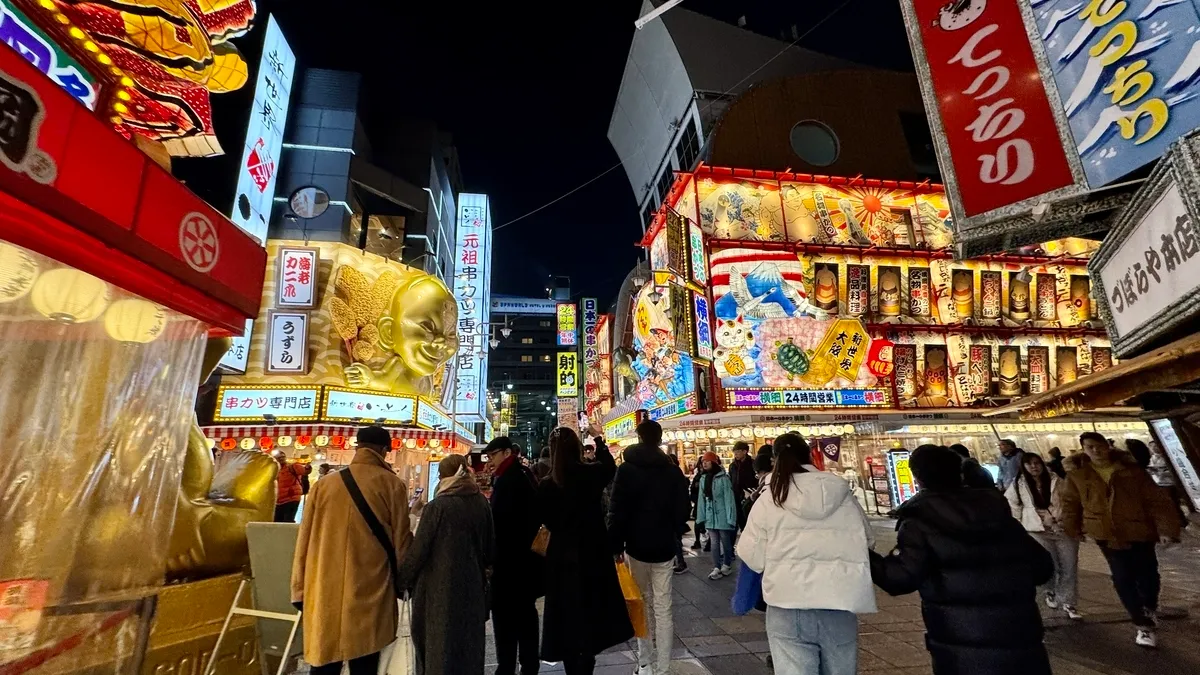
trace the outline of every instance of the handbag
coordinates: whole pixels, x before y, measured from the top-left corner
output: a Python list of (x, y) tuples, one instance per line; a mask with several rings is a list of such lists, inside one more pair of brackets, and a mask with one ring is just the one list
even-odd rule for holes
[(349, 468), (347, 468), (338, 472), (351, 498), (360, 514), (366, 522), (367, 526), (383, 548), (387, 559), (388, 565), (393, 581), (393, 589), (397, 598), (401, 598), (405, 595), (399, 585), (400, 581), (395, 551), (394, 547), (388, 534), (367, 503)]
[(645, 611), (645, 602), (627, 563), (616, 563), (619, 582), (626, 605), (628, 614), (634, 631), (634, 636), (640, 638), (647, 638), (649, 634)]
[(550, 538), (550, 531), (543, 525), (541, 525), (531, 544), (531, 550), (538, 555), (544, 557), (546, 556)]
[(763, 597), (762, 586), (763, 575), (749, 568), (744, 562), (739, 559), (739, 565), (734, 592), (731, 598), (731, 609), (736, 616), (743, 616), (762, 604)]

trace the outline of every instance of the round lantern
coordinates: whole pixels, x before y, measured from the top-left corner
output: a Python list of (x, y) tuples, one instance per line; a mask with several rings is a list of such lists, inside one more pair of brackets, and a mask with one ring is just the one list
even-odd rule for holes
[(345, 443), (345, 438), (340, 435), (334, 435), (329, 440), (329, 444), (334, 447), (343, 447)]
[(415, 448), (417, 444), (415, 439), (409, 438), (405, 440), (405, 446), (410, 449)]
[(763, 427), (755, 427), (751, 430), (754, 437), (761, 437), (765, 436), (765, 431)]
[(417, 439), (417, 446), (421, 448), (425, 448), (427, 445), (427, 440), (423, 438), (419, 438), (421, 439)]
[(851, 424), (845, 424), (842, 430), (844, 435), (853, 435), (855, 432), (855, 427)]
[(402, 440), (398, 438), (393, 438), (391, 441), (391, 448), (394, 450), (402, 448)]
[(742, 436), (746, 438), (753, 438), (754, 434), (754, 430), (750, 427), (744, 427), (741, 431)]
[(239, 444), (241, 449), (249, 451), (255, 448), (255, 442), (253, 438), (243, 438)]
[(104, 323), (107, 334), (115, 340), (133, 343), (148, 343), (158, 338), (165, 329), (167, 322), (167, 313), (165, 309), (152, 302), (137, 298), (129, 298), (113, 302), (105, 312)]
[(686, 430), (685, 433), (685, 438), (690, 441), (695, 440), (696, 436), (696, 432), (693, 430)]
[(282, 448), (289, 447), (293, 444), (293, 438), (290, 436), (283, 435), (285, 436), (279, 436), (276, 440), (277, 445)]
[(0, 243), (0, 303), (12, 302), (27, 295), (34, 285), (39, 273), (39, 268), (35, 259), (29, 252), (12, 245)]
[(237, 441), (232, 438), (225, 438), (220, 442), (220, 446), (223, 451), (234, 451), (237, 447)]
[(674, 432), (668, 431), (663, 433), (663, 440), (669, 442), (674, 440)]
[(272, 449), (275, 444), (274, 439), (270, 437), (264, 436), (259, 439), (259, 447), (264, 451), (268, 451)]
[(727, 438), (729, 435), (729, 431), (723, 428), (722, 429), (718, 429), (717, 432), (719, 438)]
[(776, 427), (764, 427), (764, 436), (769, 438), (773, 438), (779, 435)]
[(707, 430), (706, 434), (709, 439), (713, 439), (717, 438), (717, 431), (714, 429), (711, 429)]
[(742, 433), (741, 429), (737, 428), (733, 428), (729, 430), (729, 434), (731, 438), (737, 438), (741, 437)]
[(315, 445), (318, 447), (326, 447), (329, 443), (329, 437), (324, 435), (318, 435), (315, 439)]
[(429, 447), (434, 448), (440, 447), (441, 443), (440, 439), (436, 438), (431, 438), (429, 441)]
[(296, 437), (295, 444), (297, 448), (306, 447), (312, 443), (312, 435), (300, 435)]
[(47, 318), (67, 323), (81, 323), (93, 320), (100, 316), (108, 305), (110, 297), (110, 289), (105, 282), (84, 272), (71, 268), (58, 268), (42, 274), (34, 283), (30, 297), (31, 303), (37, 311)]
[(358, 446), (358, 441), (356, 436), (351, 436), (346, 438), (345, 447), (353, 448)]

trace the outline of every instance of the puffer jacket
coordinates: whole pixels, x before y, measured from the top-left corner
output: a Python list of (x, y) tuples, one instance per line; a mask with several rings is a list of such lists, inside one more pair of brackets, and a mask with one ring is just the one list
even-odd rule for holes
[(1130, 542), (1156, 542), (1161, 535), (1177, 540), (1180, 536), (1180, 518), (1170, 499), (1134, 461), (1130, 456), (1114, 453), (1112, 461), (1120, 463), (1107, 483), (1090, 464), (1068, 473), (1061, 498), (1063, 527), (1068, 536), (1077, 537), (1085, 534), (1097, 541), (1102, 541), (1112, 548), (1127, 548)]
[[(1022, 476), (1017, 478), (1005, 493), (1013, 517), (1020, 521), (1023, 527), (1029, 532), (1046, 532), (1046, 524), (1037, 508), (1026, 479)], [(1060, 481), (1057, 476), (1051, 473), (1051, 495), (1050, 502), (1051, 506), (1047, 511), (1053, 521), (1056, 510), (1056, 493), (1060, 491)]]
[[(702, 524), (709, 530), (736, 530), (738, 521), (737, 514), (737, 508), (731, 478), (723, 469), (712, 476), (705, 474), (701, 477), (697, 509), (696, 522)], [(712, 480), (712, 499), (707, 498), (705, 485)]]
[(277, 479), (277, 505), (299, 502), (304, 495), (301, 479), (303, 469), (295, 464), (289, 463), (281, 467)]
[(681, 534), (685, 530), (690, 508), (687, 480), (665, 453), (656, 446), (638, 443), (624, 451), (624, 461), (616, 471), (609, 508), (609, 525), (608, 532), (614, 554), (626, 553), (638, 562), (661, 563), (674, 559)]
[(932, 654), (934, 675), (1049, 675), (1051, 671), (1043, 640), (1043, 628), (1036, 598), (1036, 587), (1050, 580), (1054, 567), (1049, 553), (1012, 517), (1003, 495), (994, 489), (923, 490), (898, 508), (898, 545), (887, 557), (871, 552), (871, 569), (874, 582), (892, 596), (920, 592), (928, 651)]
[(738, 554), (749, 568), (763, 574), (763, 598), (769, 606), (793, 609), (831, 609), (862, 613), (876, 612), (868, 553), (875, 540), (862, 509), (846, 481), (836, 476), (807, 467), (809, 472), (794, 475), (786, 500), (782, 506), (776, 505), (768, 488), (755, 503), (738, 546)]

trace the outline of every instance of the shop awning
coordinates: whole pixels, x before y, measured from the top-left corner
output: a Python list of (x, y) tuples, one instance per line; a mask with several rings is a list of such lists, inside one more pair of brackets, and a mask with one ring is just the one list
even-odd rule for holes
[(1113, 367), (1043, 393), (1022, 398), (1010, 404), (984, 413), (988, 417), (1017, 414), (1023, 419), (1044, 419), (1103, 408), (1144, 393), (1164, 390), (1200, 380), (1200, 334), (1196, 334), (1120, 363)]
[[(271, 425), (215, 426), (201, 427), (208, 438), (219, 440), (226, 438), (252, 438), (308, 435), (313, 436), (341, 436), (349, 438), (354, 437), (360, 427), (351, 425), (335, 425), (310, 424), (306, 425)], [(428, 439), (435, 438), (446, 441), (453, 441), (453, 435), (447, 431), (433, 431), (417, 428), (387, 428), (393, 439)], [(471, 443), (465, 439), (460, 439), (464, 442)]]

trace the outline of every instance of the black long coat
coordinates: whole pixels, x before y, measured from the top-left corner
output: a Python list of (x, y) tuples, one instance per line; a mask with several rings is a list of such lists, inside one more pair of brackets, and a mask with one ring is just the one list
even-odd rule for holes
[(399, 564), (400, 586), (412, 590), (412, 636), (416, 660), (415, 675), (458, 675), (466, 673), (482, 673), (484, 669), (487, 617), (486, 570), (494, 560), (494, 534), (490, 507), (471, 477), (438, 491), (435, 498), (425, 507), (413, 542)]
[(515, 459), (492, 483), (491, 505), (496, 537), (496, 556), (492, 587), (494, 607), (511, 599), (535, 599), (543, 594), (544, 558), (532, 552), (531, 547), (540, 525), (540, 515), (537, 509), (537, 482), (532, 472)]
[(926, 641), (936, 675), (1049, 675), (1051, 671), (1043, 640), (1043, 628), (1037, 604), (1036, 586), (1049, 580), (1054, 570), (1050, 556), (1011, 515), (1005, 498), (993, 488), (946, 491), (923, 490), (898, 509), (898, 547), (886, 558), (871, 552), (872, 578), (877, 585), (894, 596), (919, 591), (926, 630)]
[(538, 501), (542, 522), (551, 531), (546, 562), (546, 587), (543, 623), (542, 659), (553, 662), (580, 655), (593, 655), (632, 638), (633, 630), (616, 574), (616, 569), (606, 533), (601, 495), (616, 473), (616, 464), (607, 447), (598, 442), (595, 463), (578, 465), (567, 478), (567, 487), (560, 487), (551, 477), (544, 480), (538, 487)]

